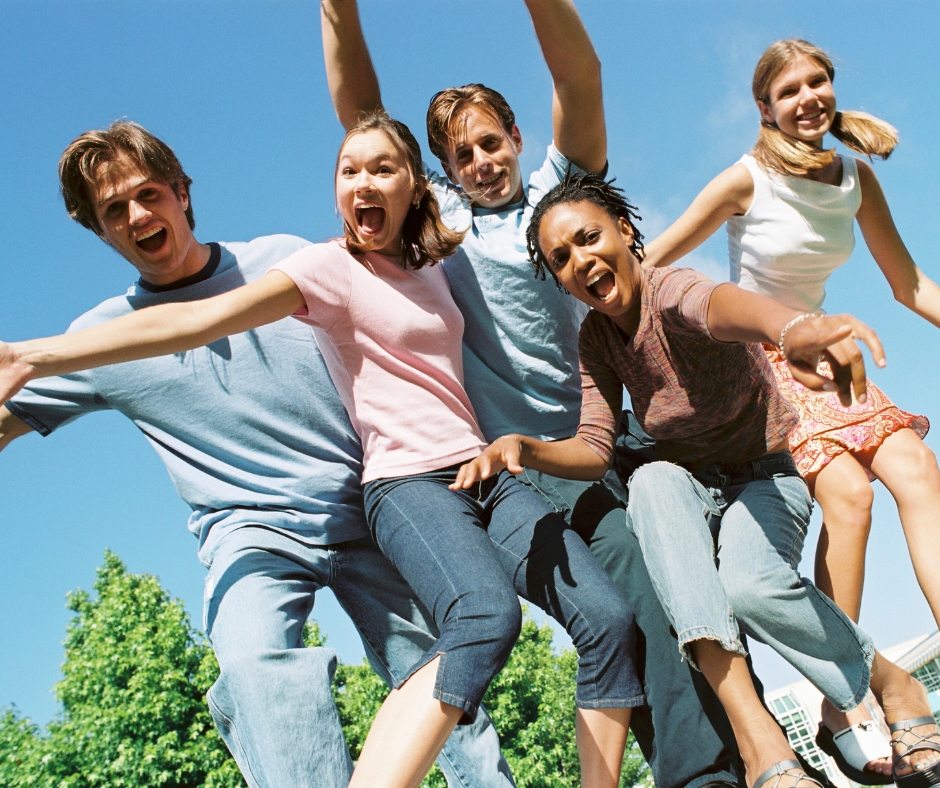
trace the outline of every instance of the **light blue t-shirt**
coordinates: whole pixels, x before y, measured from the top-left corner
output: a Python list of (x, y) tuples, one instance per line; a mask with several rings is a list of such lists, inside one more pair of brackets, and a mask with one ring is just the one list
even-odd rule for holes
[(570, 162), (550, 145), (543, 166), (531, 175), (523, 200), (497, 209), (472, 208), (461, 190), (434, 172), (428, 172), (446, 224), (456, 230), (470, 229), (457, 252), (442, 263), (455, 299), (465, 318), (464, 361), (465, 386), (485, 438), (489, 441), (514, 431), (547, 440), (572, 436), (579, 426), (581, 395), (577, 344), (579, 327), (589, 308), (557, 287), (552, 276), (536, 280), (526, 249), (525, 233), (534, 209), (541, 198), (564, 177)]
[[(108, 366), (64, 376), (35, 380), (6, 405), (12, 413), (44, 435), (93, 410), (114, 409), (132, 420), (159, 454), (180, 496), (193, 508), (188, 527), (199, 539), (199, 556), (206, 562), (219, 538), (234, 528), (250, 524), (285, 530), (310, 544), (332, 544), (367, 535), (360, 488), (361, 448), (308, 326), (289, 318), (188, 352)], [(76, 320), (68, 331), (80, 330), (154, 304), (198, 300), (225, 292), (261, 277), (275, 264), (310, 243), (296, 236), (274, 235), (243, 243), (212, 244), (212, 257), (204, 270), (174, 289), (152, 293), (140, 281), (123, 296), (107, 300)]]

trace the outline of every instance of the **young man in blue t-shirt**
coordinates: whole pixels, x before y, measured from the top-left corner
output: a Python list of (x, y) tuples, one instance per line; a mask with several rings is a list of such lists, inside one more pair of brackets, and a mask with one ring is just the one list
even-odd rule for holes
[[(303, 647), (302, 632), (318, 590), (329, 586), (358, 629), (371, 662), (390, 684), (405, 675), (433, 640), (431, 618), (415, 601), (410, 589), (368, 536), (360, 491), (361, 448), (308, 327), (289, 319), (215, 342), (194, 351), (33, 381), (0, 410), (0, 449), (31, 430), (45, 435), (87, 413), (110, 408), (130, 417), (161, 457), (179, 494), (192, 508), (188, 526), (199, 541), (199, 557), (208, 569), (203, 620), (220, 665), (220, 676), (207, 695), (213, 718), (251, 788), (345, 788), (353, 770), (330, 689), (336, 658), (331, 649)], [(264, 237), (245, 243), (199, 243), (195, 238), (188, 177), (170, 148), (136, 124), (120, 120), (108, 130), (85, 132), (67, 148), (59, 165), (62, 189), (70, 215), (108, 243), (137, 270), (141, 278), (123, 295), (103, 302), (71, 324), (72, 332), (157, 303), (200, 300), (253, 281), (308, 242), (288, 234)], [(451, 785), (510, 788), (513, 784), (493, 727), (482, 713), (473, 725), (459, 728), (438, 760)]]
[[(429, 173), (447, 225), (468, 232), (459, 251), (442, 264), (465, 320), (464, 349), (465, 385), (487, 441), (508, 433), (521, 433), (549, 440), (571, 437), (579, 425), (581, 394), (576, 337), (587, 308), (547, 280), (533, 278), (524, 233), (538, 199), (561, 180), (568, 168), (600, 173), (606, 169), (607, 145), (599, 60), (571, 0), (525, 0), (553, 83), (553, 142), (540, 169), (524, 180), (519, 163), (523, 142), (511, 108), (500, 94), (480, 84), (442, 90), (432, 100), (427, 115), (429, 144), (448, 178)], [(635, 538), (627, 532), (623, 502), (625, 491), (613, 472), (605, 484), (564, 480), (527, 470), (521, 479), (542, 494), (584, 538), (633, 606), (646, 643), (645, 687), (651, 708), (634, 710), (632, 727), (660, 788), (740, 782), (733, 769), (733, 737), (723, 711), (704, 681), (680, 661), (678, 646), (653, 589)], [(340, 122), (349, 129), (361, 114), (381, 106), (380, 89), (361, 29), (355, 0), (321, 0), (323, 44), (331, 96)], [(652, 458), (651, 442), (625, 413), (621, 456), (628, 462)]]

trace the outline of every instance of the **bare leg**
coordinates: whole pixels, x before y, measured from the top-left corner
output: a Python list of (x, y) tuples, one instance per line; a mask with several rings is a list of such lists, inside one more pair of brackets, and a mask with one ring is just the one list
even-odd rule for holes
[(830, 461), (812, 481), (810, 491), (821, 507), (823, 520), (815, 561), (815, 582), (817, 587), (831, 599), (854, 621), (858, 622), (864, 578), (865, 556), (871, 525), (871, 508), (873, 500), (873, 491), (864, 467), (850, 452), (844, 452)]
[(582, 788), (618, 788), (631, 712), (631, 708), (617, 708), (615, 709), (578, 709), (576, 716), (576, 736), (582, 775), (581, 782)]
[[(815, 579), (817, 587), (833, 600), (853, 621), (858, 622), (864, 581), (865, 557), (872, 519), (873, 491), (864, 467), (853, 454), (844, 452), (829, 462), (811, 482), (811, 491), (822, 509), (823, 522), (815, 558)], [(824, 698), (822, 704), (822, 722), (833, 734), (870, 719), (868, 712), (862, 704), (846, 713), (838, 711)], [(875, 773), (891, 775), (891, 758), (887, 757), (867, 762), (865, 769)]]
[(433, 692), (437, 675), (439, 658), (432, 661), (413, 674), (409, 680), (398, 689), (392, 691), (381, 707), (371, 727), (348, 788), (417, 788), (428, 772), (463, 713), (461, 709), (434, 699)]
[[(753, 781), (768, 768), (780, 761), (795, 758), (784, 733), (761, 703), (756, 692), (743, 656), (724, 650), (717, 641), (710, 640), (699, 640), (690, 644), (696, 661), (709, 684), (716, 693), (726, 712), (732, 727), (746, 771), (745, 782), (752, 788), (761, 788), (751, 785)], [(794, 778), (787, 781), (785, 777), (780, 788), (789, 788), (799, 781)]]
[[(915, 679), (907, 672), (885, 659), (880, 653), (876, 652), (872, 666), (870, 686), (873, 693), (881, 705), (889, 723), (912, 718), (932, 715), (926, 691), (921, 683)], [(930, 750), (913, 752), (898, 766), (897, 775), (902, 776), (916, 770), (920, 770), (938, 761), (940, 753)], [(923, 735), (937, 732), (937, 727), (935, 723), (914, 728), (916, 733)], [(896, 744), (895, 753), (900, 754), (904, 748)]]
[(937, 547), (940, 536), (940, 472), (935, 455), (911, 429), (903, 429), (887, 437), (880, 447), (868, 457), (859, 458), (864, 462), (869, 459), (871, 472), (884, 483), (896, 501), (916, 576), (936, 621), (940, 626), (940, 552)]

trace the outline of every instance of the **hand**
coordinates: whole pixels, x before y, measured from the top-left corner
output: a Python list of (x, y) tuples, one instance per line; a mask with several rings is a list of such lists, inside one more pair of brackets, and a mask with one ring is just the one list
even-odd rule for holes
[(19, 391), (32, 377), (32, 369), (17, 356), (15, 345), (0, 342), (0, 404), (4, 403)]
[[(853, 390), (858, 403), (866, 402), (866, 380), (863, 357), (856, 339), (861, 339), (868, 347), (877, 366), (884, 368), (886, 361), (880, 340), (874, 331), (851, 315), (836, 315), (803, 320), (795, 324), (786, 333), (783, 350), (791, 373), (796, 380), (811, 390), (836, 391), (843, 406), (851, 406)], [(824, 357), (831, 365), (834, 377), (830, 380), (816, 372), (819, 359)]]
[(520, 436), (508, 435), (498, 439), (484, 449), (482, 453), (468, 463), (462, 465), (458, 472), (455, 482), (448, 487), (452, 490), (468, 489), (474, 484), (487, 478), (505, 469), (514, 474), (522, 473), (524, 469), (521, 463), (522, 441)]

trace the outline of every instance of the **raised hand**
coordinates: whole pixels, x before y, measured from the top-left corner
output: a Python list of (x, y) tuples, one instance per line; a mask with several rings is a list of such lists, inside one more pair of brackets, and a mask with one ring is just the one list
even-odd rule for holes
[[(793, 378), (811, 390), (837, 391), (841, 403), (846, 406), (851, 405), (853, 391), (857, 401), (863, 404), (866, 400), (866, 379), (863, 356), (856, 340), (862, 340), (868, 347), (877, 366), (884, 367), (886, 362), (883, 348), (876, 333), (866, 325), (849, 314), (809, 318), (798, 322), (785, 332), (783, 351)], [(820, 358), (830, 362), (833, 374), (832, 380), (818, 373), (817, 368)]]

